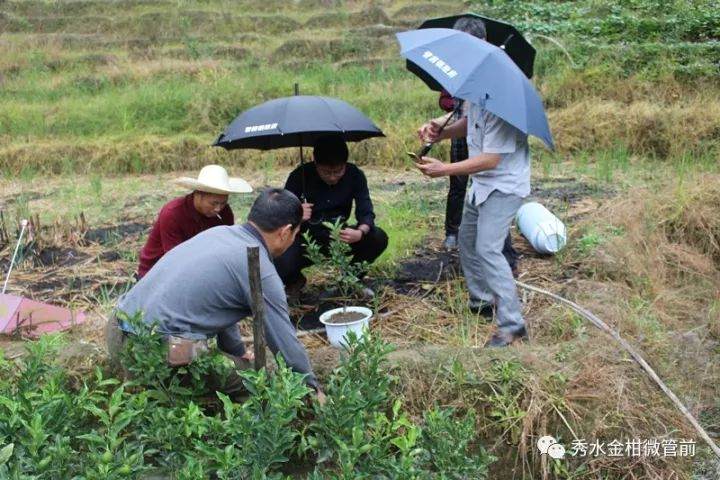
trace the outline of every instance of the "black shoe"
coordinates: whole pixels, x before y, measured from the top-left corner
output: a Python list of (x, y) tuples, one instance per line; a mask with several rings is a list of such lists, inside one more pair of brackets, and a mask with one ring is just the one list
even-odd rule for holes
[(499, 330), (494, 333), (490, 339), (486, 342), (485, 347), (506, 347), (516, 341), (528, 341), (528, 335), (525, 327), (523, 327), (513, 332), (504, 332)]
[(491, 320), (493, 319), (495, 311), (495, 305), (488, 303), (483, 303), (479, 306), (473, 305), (468, 306), (469, 311), (475, 315), (478, 315)]

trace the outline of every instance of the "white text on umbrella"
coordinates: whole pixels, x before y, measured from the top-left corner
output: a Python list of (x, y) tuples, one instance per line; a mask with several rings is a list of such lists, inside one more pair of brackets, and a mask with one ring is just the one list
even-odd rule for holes
[(279, 123), (275, 123), (271, 124), (259, 125), (245, 127), (245, 133), (262, 131), (276, 129), (278, 124)]
[(440, 59), (430, 51), (426, 50), (423, 55), (423, 58), (427, 59), (431, 63), (439, 68), (450, 78), (454, 78), (458, 72), (450, 67), (447, 63)]

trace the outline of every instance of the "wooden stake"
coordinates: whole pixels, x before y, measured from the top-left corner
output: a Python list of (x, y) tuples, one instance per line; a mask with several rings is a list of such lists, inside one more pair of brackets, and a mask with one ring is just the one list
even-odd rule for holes
[(9, 234), (8, 236), (5, 220), (4, 213), (1, 209), (0, 212), (0, 244), (10, 243), (9, 242)]
[(253, 314), (253, 341), (255, 360), (255, 370), (259, 370), (266, 367), (265, 348), (266, 343), (264, 330), (265, 318), (264, 300), (263, 298), (260, 269), (259, 247), (247, 247), (248, 269), (248, 274), (251, 293), (252, 308)]

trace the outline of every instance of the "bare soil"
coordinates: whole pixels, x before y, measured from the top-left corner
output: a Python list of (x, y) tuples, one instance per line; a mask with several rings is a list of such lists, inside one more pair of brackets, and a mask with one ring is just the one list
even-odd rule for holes
[(419, 285), (428, 282), (435, 283), (452, 279), (461, 275), (461, 269), (457, 251), (446, 251), (432, 246), (428, 239), (419, 249), (415, 251), (413, 256), (400, 262), (394, 279), (389, 280), (391, 285), (397, 293), (406, 294), (416, 293)]
[(73, 248), (52, 247), (48, 247), (43, 249), (37, 254), (33, 260), (36, 266), (42, 267), (53, 266), (71, 266), (89, 258), (89, 255)]
[(133, 237), (138, 237), (149, 229), (150, 225), (145, 223), (132, 222), (88, 230), (83, 238), (88, 242), (93, 243), (105, 244)]
[(338, 312), (329, 317), (328, 323), (335, 324), (343, 324), (358, 321), (364, 318), (365, 316), (364, 314), (357, 312)]

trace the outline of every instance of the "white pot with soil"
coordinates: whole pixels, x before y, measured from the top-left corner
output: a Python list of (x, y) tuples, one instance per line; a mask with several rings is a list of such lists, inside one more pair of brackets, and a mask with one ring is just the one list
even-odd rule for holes
[(362, 337), (364, 333), (364, 329), (368, 326), (373, 313), (369, 308), (363, 307), (341, 307), (324, 312), (319, 319), (325, 326), (328, 339), (333, 347), (342, 348), (347, 346), (345, 335), (350, 331), (354, 331), (358, 338)]

